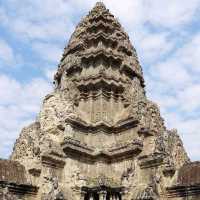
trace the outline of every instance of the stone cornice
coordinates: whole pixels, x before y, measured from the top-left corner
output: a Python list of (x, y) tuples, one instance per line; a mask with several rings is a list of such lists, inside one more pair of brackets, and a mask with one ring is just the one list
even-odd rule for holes
[(77, 77), (77, 79), (75, 79), (77, 83), (77, 86), (81, 88), (81, 87), (84, 88), (90, 87), (91, 83), (93, 85), (98, 85), (100, 82), (103, 85), (115, 87), (117, 89), (121, 92), (123, 92), (124, 83), (125, 85), (127, 82), (123, 80), (123, 79), (119, 77), (120, 78), (114, 77), (110, 77), (104, 73), (105, 74), (99, 74), (101, 73), (95, 75), (91, 75), (87, 77)]
[(93, 58), (93, 59), (99, 56), (100, 56), (104, 55), (103, 56), (109, 59), (110, 58), (119, 62), (122, 62), (123, 61), (123, 57), (122, 53), (120, 53), (116, 51), (114, 52), (110, 49), (103, 47), (101, 48), (91, 48), (86, 51), (82, 53), (81, 52), (81, 57), (87, 59)]
[(94, 41), (95, 40), (100, 39), (100, 38), (105, 40), (106, 41), (110, 41), (114, 43), (115, 42), (117, 42), (118, 44), (119, 40), (116, 36), (108, 34), (102, 31), (97, 32), (99, 33), (90, 33), (90, 34), (88, 33), (86, 34), (85, 41), (87, 43), (92, 40)]
[(163, 154), (158, 154), (154, 153), (156, 154), (144, 155), (143, 155), (138, 158), (139, 160), (139, 164), (142, 169), (145, 168), (149, 168), (156, 167), (163, 164), (164, 156)]
[(131, 117), (124, 120), (119, 121), (115, 124), (108, 124), (107, 122), (103, 121), (102, 121), (95, 123), (90, 123), (90, 124), (78, 118), (68, 118), (64, 121), (69, 124), (75, 129), (77, 129), (83, 132), (89, 133), (87, 132), (95, 133), (100, 131), (104, 131), (106, 133), (118, 133), (122, 131), (128, 130), (134, 127), (136, 127), (139, 122), (138, 119), (133, 118), (135, 117)]
[(106, 29), (108, 29), (113, 32), (117, 30), (120, 30), (121, 31), (120, 27), (115, 25), (116, 24), (109, 24), (102, 21), (98, 21), (98, 22), (93, 21), (92, 24), (88, 25), (86, 29), (87, 32), (90, 32), (92, 30), (93, 33), (94, 29), (96, 29), (100, 27), (101, 26), (105, 28)]
[(67, 156), (73, 155), (73, 157), (76, 155), (81, 158), (84, 158), (91, 161), (92, 162), (97, 162), (100, 160), (106, 162), (106, 163), (118, 161), (116, 160), (120, 159), (124, 159), (130, 157), (134, 156), (133, 155), (138, 153), (142, 151), (143, 145), (141, 141), (135, 140), (130, 143), (126, 144), (122, 144), (118, 147), (111, 147), (109, 148), (96, 151), (95, 148), (89, 147), (85, 144), (81, 144), (81, 142), (73, 139), (68, 138), (60, 145), (63, 147), (63, 151), (65, 152)]
[(81, 40), (80, 42), (72, 43), (71, 42), (65, 50), (62, 58), (61, 61), (62, 62), (68, 54), (72, 54), (76, 52), (78, 52), (84, 49), (84, 44)]
[(184, 197), (195, 196), (200, 195), (200, 184), (195, 184), (197, 185), (175, 185), (171, 187), (166, 188), (167, 192), (167, 197), (169, 198)]
[(115, 19), (113, 15), (107, 12), (103, 13), (105, 14), (100, 13), (92, 16), (90, 15), (88, 16), (88, 20), (90, 23), (94, 21), (101, 21), (101, 20), (108, 23), (114, 23), (120, 27), (122, 26), (115, 20)]
[(14, 194), (31, 195), (36, 195), (38, 191), (39, 188), (30, 184), (21, 184), (9, 182), (4, 181), (0, 181), (0, 188), (8, 188), (10, 192)]
[(63, 155), (52, 152), (47, 152), (45, 153), (41, 156), (42, 164), (45, 165), (49, 166), (53, 168), (63, 168), (65, 165), (65, 161), (63, 157)]

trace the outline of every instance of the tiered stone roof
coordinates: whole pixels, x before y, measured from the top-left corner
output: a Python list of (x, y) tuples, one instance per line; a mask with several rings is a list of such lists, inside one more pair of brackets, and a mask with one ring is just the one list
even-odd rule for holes
[[(99, 72), (110, 68), (112, 69), (116, 69), (120, 72), (117, 78), (123, 79), (123, 75), (127, 76), (131, 79), (136, 75), (139, 79), (143, 87), (144, 83), (143, 77), (142, 70), (137, 57), (136, 52), (130, 41), (128, 36), (121, 26), (117, 20), (108, 10), (102, 2), (98, 2), (94, 8), (90, 12), (78, 25), (75, 30), (65, 50), (57, 73), (55, 77), (56, 82), (58, 82), (58, 86), (59, 88), (61, 76), (64, 72), (68, 74), (72, 74), (77, 73), (81, 71), (80, 76), (80, 80), (90, 78), (84, 75), (85, 70), (91, 66), (96, 67), (102, 64), (104, 66), (99, 68)], [(110, 78), (113, 82), (116, 77), (114, 75)]]

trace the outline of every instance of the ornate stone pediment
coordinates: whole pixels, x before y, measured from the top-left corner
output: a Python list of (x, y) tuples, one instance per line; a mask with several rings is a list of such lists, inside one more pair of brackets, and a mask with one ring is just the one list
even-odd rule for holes
[(141, 190), (136, 193), (136, 197), (133, 197), (132, 200), (159, 200), (159, 198), (157, 194), (155, 192), (153, 188), (154, 187), (149, 186), (148, 185), (145, 189)]
[(81, 157), (84, 159), (88, 159), (93, 162), (98, 162), (98, 160), (102, 159), (102, 157), (105, 162), (115, 162), (118, 160), (127, 158), (139, 153), (142, 151), (143, 145), (142, 141), (138, 140), (134, 140), (131, 142), (110, 147), (100, 149), (96, 150), (95, 149), (94, 147), (91, 147), (86, 144), (82, 143), (79, 141), (72, 138), (66, 138), (62, 144), (63, 150), (68, 156), (70, 155), (75, 156), (75, 155), (81, 159)]
[(86, 185), (88, 188), (103, 187), (119, 188), (121, 187), (121, 184), (116, 180), (113, 179), (115, 178), (111, 178), (107, 177), (103, 174), (95, 178), (88, 178)]

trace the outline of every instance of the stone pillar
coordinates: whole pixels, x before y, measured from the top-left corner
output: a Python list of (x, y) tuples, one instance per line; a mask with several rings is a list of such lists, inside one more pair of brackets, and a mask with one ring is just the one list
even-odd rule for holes
[(130, 195), (133, 193), (129, 193), (131, 192), (126, 188), (127, 189), (122, 192), (120, 192), (121, 198), (121, 199), (126, 200), (130, 199)]
[(93, 194), (91, 192), (89, 199), (90, 200), (94, 200)]
[(82, 191), (81, 193), (81, 197), (80, 200), (84, 200), (85, 198), (86, 192)]
[(101, 191), (97, 194), (99, 194), (99, 200), (106, 200), (106, 198), (107, 192), (105, 191)]
[(111, 199), (114, 200), (120, 200), (120, 197), (118, 193), (114, 193), (116, 194), (111, 195)]
[(119, 200), (119, 194), (116, 194), (115, 200)]

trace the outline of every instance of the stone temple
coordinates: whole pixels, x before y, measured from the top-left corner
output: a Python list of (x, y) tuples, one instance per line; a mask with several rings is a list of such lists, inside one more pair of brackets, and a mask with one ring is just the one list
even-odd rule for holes
[(181, 140), (178, 135), (176, 130), (168, 130), (165, 126), (158, 107), (154, 102), (148, 100), (145, 93), (145, 86), (142, 69), (135, 50), (131, 43), (127, 34), (117, 20), (102, 3), (98, 2), (85, 18), (77, 26), (66, 47), (54, 78), (55, 88), (53, 92), (45, 97), (41, 110), (35, 122), (24, 128), (16, 142), (10, 160), (0, 160), (0, 199), (9, 200), (164, 200), (168, 199), (177, 200), (200, 200), (200, 163), (190, 161), (185, 151)]

